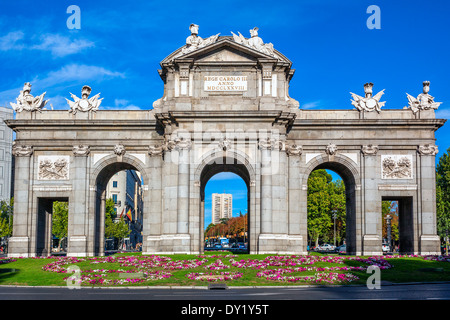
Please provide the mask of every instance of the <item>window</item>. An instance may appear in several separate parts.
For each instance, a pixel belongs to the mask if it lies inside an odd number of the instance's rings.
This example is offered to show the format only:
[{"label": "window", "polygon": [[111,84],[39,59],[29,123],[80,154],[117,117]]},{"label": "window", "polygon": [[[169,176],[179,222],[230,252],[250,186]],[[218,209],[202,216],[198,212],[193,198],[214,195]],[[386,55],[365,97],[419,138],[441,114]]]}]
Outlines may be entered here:
[{"label": "window", "polygon": [[113,194],[112,197],[112,198],[115,204],[116,202],[117,204],[117,194]]},{"label": "window", "polygon": [[118,182],[117,181],[113,181],[113,187],[116,188],[117,188],[118,184]]}]

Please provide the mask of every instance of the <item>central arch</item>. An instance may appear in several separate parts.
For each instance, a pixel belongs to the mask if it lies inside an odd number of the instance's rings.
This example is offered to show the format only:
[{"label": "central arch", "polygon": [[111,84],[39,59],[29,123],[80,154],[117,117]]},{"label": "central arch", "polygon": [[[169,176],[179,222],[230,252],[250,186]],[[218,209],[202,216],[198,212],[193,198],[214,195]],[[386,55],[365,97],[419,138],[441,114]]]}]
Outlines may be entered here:
[{"label": "central arch", "polygon": [[205,194],[205,188],[208,181],[215,175],[222,172],[230,172],[239,176],[245,183],[247,187],[247,206],[248,210],[247,214],[248,224],[248,250],[251,251],[254,245],[255,235],[255,203],[255,179],[256,177],[254,168],[250,164],[249,158],[238,151],[232,151],[228,150],[219,152],[213,151],[204,156],[200,164],[197,168],[194,175],[198,192],[197,199],[198,203],[195,205],[199,211],[199,244],[200,252],[204,251],[204,227],[205,214],[204,210]]}]

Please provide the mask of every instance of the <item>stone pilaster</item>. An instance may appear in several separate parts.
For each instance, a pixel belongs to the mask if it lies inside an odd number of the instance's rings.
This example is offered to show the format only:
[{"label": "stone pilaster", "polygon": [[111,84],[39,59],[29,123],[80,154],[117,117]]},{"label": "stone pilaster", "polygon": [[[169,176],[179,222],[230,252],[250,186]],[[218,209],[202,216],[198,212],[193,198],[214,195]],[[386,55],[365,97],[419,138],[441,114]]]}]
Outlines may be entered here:
[{"label": "stone pilaster", "polygon": [[87,233],[86,226],[88,218],[88,204],[89,180],[88,176],[90,147],[83,145],[77,145],[72,148],[73,156],[71,167],[72,195],[69,204],[68,241],[67,256],[87,256]]},{"label": "stone pilaster", "polygon": [[32,235],[29,226],[31,219],[31,213],[29,209],[30,201],[30,178],[32,177],[33,149],[31,146],[24,146],[13,144],[12,152],[15,157],[15,178],[14,193],[15,199],[20,199],[20,201],[15,201],[14,208],[14,213],[13,236],[9,239],[8,252],[8,256],[13,257],[26,257],[35,256],[36,254],[35,246],[33,247]]}]

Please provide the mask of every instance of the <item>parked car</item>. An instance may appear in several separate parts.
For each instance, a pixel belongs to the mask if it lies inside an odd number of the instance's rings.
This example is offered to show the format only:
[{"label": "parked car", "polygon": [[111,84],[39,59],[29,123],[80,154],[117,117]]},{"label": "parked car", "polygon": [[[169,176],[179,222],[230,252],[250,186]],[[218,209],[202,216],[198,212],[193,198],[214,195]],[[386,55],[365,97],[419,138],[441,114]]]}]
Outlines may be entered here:
[{"label": "parked car", "polygon": [[330,252],[335,250],[335,246],[328,244],[324,244],[320,246],[319,246],[317,250],[318,251],[323,251]]},{"label": "parked car", "polygon": [[246,245],[243,243],[238,243],[238,248],[241,249],[246,249]]},{"label": "parked car", "polygon": [[389,246],[386,244],[382,244],[382,251],[385,252],[389,252],[390,250],[389,251]]},{"label": "parked car", "polygon": [[346,244],[344,244],[336,248],[336,252],[338,252],[340,254],[345,254],[346,252]]}]

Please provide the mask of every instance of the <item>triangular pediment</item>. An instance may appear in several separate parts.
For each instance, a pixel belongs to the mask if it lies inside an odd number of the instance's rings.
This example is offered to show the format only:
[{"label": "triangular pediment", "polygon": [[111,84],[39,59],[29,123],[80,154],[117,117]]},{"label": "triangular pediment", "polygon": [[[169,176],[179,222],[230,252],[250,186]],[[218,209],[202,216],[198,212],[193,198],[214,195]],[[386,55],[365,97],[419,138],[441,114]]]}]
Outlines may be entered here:
[{"label": "triangular pediment", "polygon": [[242,52],[230,47],[220,47],[215,50],[207,52],[207,53],[197,57],[196,61],[201,62],[256,62],[257,58],[247,53]]},{"label": "triangular pediment", "polygon": [[290,64],[292,63],[284,56],[275,50],[274,56],[268,55],[251,48],[242,44],[237,43],[230,37],[220,37],[217,41],[213,43],[188,53],[183,54],[183,47],[174,52],[164,59],[162,63],[168,63],[175,60],[191,60],[199,62],[212,63],[221,63],[219,62],[228,63],[245,63],[251,62],[256,63],[259,59],[281,61]]}]

